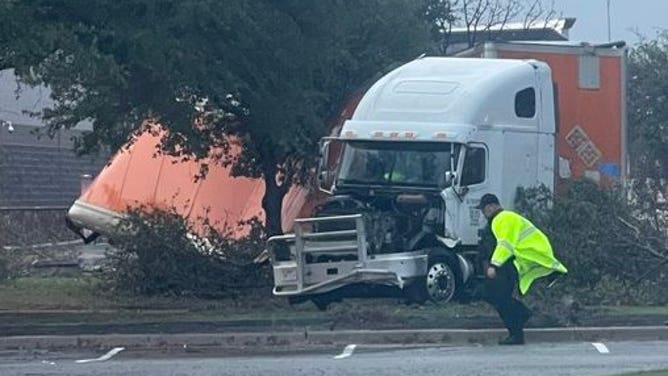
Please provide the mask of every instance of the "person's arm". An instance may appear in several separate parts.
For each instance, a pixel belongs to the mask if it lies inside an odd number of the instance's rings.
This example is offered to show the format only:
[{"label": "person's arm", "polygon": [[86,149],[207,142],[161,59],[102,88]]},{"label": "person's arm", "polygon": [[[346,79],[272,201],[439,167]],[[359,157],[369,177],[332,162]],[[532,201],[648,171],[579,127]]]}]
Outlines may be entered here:
[{"label": "person's arm", "polygon": [[514,254],[514,249],[517,239],[517,233],[511,217],[506,216],[501,213],[492,222],[492,231],[496,239],[496,244],[490,260],[490,265],[497,268],[501,266],[511,258]]},{"label": "person's arm", "polygon": [[490,223],[483,228],[480,232],[481,241],[478,247],[478,264],[487,276],[491,278],[489,274],[490,263],[490,259],[496,245],[496,241],[492,232]]}]

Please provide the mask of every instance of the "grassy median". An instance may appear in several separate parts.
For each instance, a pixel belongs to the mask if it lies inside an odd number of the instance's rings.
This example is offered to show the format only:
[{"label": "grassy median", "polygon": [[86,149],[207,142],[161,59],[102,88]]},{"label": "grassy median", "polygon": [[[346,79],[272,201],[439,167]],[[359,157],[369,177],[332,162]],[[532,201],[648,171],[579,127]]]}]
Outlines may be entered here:
[{"label": "grassy median", "polygon": [[[333,304],[323,313],[309,302],[290,306],[285,299],[272,296],[270,288],[249,289],[229,298],[207,299],[185,296],[135,296],[108,290],[100,279],[91,274],[73,277],[24,277],[7,280],[0,284],[0,325],[6,333],[50,333],[54,326],[70,327],[96,325],[96,331],[104,331],[105,324],[110,327],[135,325],[136,329],[122,329],[141,331],[143,325],[153,325],[156,331],[206,331],[218,328],[237,328],[268,327],[286,329],[309,327],[313,329],[406,329],[429,328],[473,328],[500,327],[501,323],[493,309],[483,302],[415,305],[404,305],[399,298],[347,299]],[[583,308],[579,313],[580,319],[577,326],[662,325],[668,316],[668,307],[599,306]],[[560,323],[538,311],[528,326],[558,326]]]}]

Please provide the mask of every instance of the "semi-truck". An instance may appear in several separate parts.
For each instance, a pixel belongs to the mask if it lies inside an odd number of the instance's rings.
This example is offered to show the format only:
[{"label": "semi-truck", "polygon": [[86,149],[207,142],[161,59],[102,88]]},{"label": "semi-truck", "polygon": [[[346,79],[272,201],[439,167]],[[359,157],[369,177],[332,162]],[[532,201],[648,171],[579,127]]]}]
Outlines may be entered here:
[{"label": "semi-truck", "polygon": [[626,51],[623,42],[595,45],[580,43],[490,42],[452,57],[420,57],[384,75],[369,88],[335,135],[321,139],[321,161],[317,172],[319,188],[329,196],[310,217],[295,219],[293,232],[267,239],[274,277],[273,293],[296,302],[310,300],[324,310],[333,299],[391,291],[414,301],[449,302],[482,278],[480,236],[486,222],[476,206],[484,193],[496,193],[504,207],[512,209],[517,189],[541,186],[554,190],[567,179],[588,178],[607,186],[623,182],[626,175],[625,69]]}]

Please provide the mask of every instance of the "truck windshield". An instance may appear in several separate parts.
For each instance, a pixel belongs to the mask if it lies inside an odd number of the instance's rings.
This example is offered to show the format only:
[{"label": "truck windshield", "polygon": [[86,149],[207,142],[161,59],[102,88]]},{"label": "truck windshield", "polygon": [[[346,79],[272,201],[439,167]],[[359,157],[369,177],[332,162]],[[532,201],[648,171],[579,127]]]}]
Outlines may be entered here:
[{"label": "truck windshield", "polygon": [[454,148],[454,163],[456,167],[459,151],[459,145],[445,142],[407,142],[356,141],[346,143],[341,160],[338,181],[338,185],[398,185],[437,188],[439,181],[450,168],[451,149]]}]

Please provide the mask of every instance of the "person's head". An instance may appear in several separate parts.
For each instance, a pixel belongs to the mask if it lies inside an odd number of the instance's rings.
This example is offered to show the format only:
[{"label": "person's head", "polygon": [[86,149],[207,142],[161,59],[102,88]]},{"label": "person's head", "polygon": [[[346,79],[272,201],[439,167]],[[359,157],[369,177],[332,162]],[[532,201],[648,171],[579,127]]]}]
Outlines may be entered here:
[{"label": "person's head", "polygon": [[493,194],[490,193],[483,195],[477,208],[481,210],[486,218],[491,218],[498,210],[502,209],[498,197]]}]

